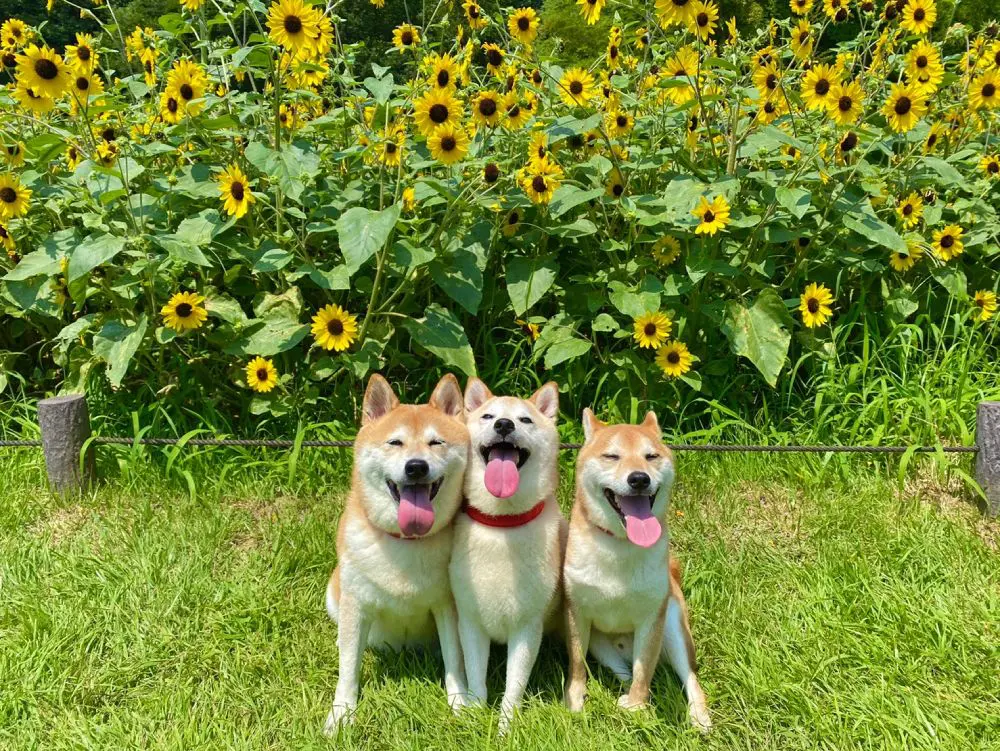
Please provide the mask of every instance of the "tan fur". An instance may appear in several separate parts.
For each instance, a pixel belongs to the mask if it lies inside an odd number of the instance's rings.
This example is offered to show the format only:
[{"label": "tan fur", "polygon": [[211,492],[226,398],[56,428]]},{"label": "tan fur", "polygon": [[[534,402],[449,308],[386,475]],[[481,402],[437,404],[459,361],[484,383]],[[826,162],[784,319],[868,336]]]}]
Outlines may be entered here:
[{"label": "tan fur", "polygon": [[[657,419],[651,411],[641,425],[604,425],[587,409],[582,417],[587,440],[578,457],[575,501],[571,515],[564,570],[570,662],[566,688],[566,702],[570,709],[580,711],[586,696],[587,669],[585,661],[588,650],[622,678],[632,677],[631,690],[618,701],[625,709],[645,706],[653,673],[661,658],[669,661],[678,674],[688,696],[691,719],[696,726],[706,731],[711,725],[698,677],[686,603],[681,588],[679,564],[669,556],[668,501],[674,477],[673,455],[662,442]],[[651,547],[643,548],[627,540],[622,518],[604,496],[604,489],[627,495],[629,475],[639,471],[651,477],[652,514],[660,521],[662,535]],[[632,639],[632,654],[618,655],[613,645]]]}]

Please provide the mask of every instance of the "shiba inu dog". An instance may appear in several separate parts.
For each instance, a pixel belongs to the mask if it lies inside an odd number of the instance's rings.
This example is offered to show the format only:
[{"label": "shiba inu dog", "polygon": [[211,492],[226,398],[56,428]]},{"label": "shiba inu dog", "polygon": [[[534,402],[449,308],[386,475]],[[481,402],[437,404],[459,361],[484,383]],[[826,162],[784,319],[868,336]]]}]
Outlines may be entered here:
[{"label": "shiba inu dog", "polygon": [[538,389],[530,399],[495,397],[481,380],[472,378],[465,391],[466,422],[472,440],[465,483],[466,505],[456,519],[450,576],[458,613],[460,635],[472,703],[483,704],[487,699],[486,676],[491,641],[508,644],[508,655],[505,692],[501,704],[500,731],[506,730],[515,709],[519,706],[539,649],[546,621],[561,614],[561,564],[567,525],[555,499],[559,442],[555,421],[558,413],[558,386],[550,382]]},{"label": "shiba inu dog", "polygon": [[334,702],[324,729],[329,735],[350,718],[358,702],[360,661],[366,645],[399,648],[411,644],[432,642],[436,630],[444,662],[446,691],[453,709],[465,705],[466,691],[455,609],[448,578],[448,566],[452,545],[452,520],[460,506],[470,437],[464,423],[462,394],[456,378],[449,373],[439,381],[427,405],[401,405],[385,378],[373,374],[365,391],[360,429],[355,440],[352,485],[339,525],[336,545],[338,561],[327,586],[326,605],[330,617],[338,624],[339,673]]},{"label": "shiba inu dog", "polygon": [[576,490],[564,566],[564,576],[570,668],[564,697],[570,710],[581,711],[586,695],[587,670],[585,662],[587,651],[624,681],[632,680],[630,690],[618,700],[620,706],[631,709],[646,705],[652,673],[662,656],[679,676],[687,697],[692,724],[706,732],[711,724],[703,691],[698,681],[694,648],[677,563],[670,557],[666,518],[668,501],[675,474],[672,453],[662,442],[656,415],[649,411],[641,425],[604,425],[587,408],[583,414],[585,442],[577,461]]}]

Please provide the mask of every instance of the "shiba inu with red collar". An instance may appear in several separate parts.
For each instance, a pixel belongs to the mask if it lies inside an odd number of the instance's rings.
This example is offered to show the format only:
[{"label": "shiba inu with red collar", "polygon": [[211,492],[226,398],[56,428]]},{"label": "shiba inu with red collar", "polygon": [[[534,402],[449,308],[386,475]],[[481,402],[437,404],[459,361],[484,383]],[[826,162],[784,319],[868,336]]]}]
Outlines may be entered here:
[{"label": "shiba inu with red collar", "polygon": [[326,595],[327,612],[338,625],[339,674],[334,701],[325,728],[328,735],[350,720],[358,702],[360,662],[366,645],[399,649],[409,644],[433,642],[435,631],[444,660],[446,692],[453,709],[465,704],[466,690],[454,603],[448,578],[448,564],[452,547],[452,520],[460,506],[470,438],[463,420],[463,397],[457,381],[451,373],[440,379],[427,405],[401,405],[387,381],[378,374],[372,376],[364,395],[361,426],[355,441],[352,485],[338,529],[336,546],[338,563],[329,580]]},{"label": "shiba inu with red collar", "polygon": [[677,563],[670,556],[666,519],[668,501],[675,474],[672,454],[662,441],[656,414],[649,412],[641,425],[606,425],[598,421],[590,409],[583,410],[585,442],[577,461],[575,499],[571,517],[564,567],[564,581],[570,666],[564,701],[572,711],[581,711],[586,695],[586,656],[588,652],[622,679],[632,681],[628,693],[619,698],[619,705],[633,710],[647,704],[653,670],[662,659],[670,663],[685,688],[692,724],[706,732],[711,725],[705,698],[697,677],[695,655]]},{"label": "shiba inu with red collar", "polygon": [[482,705],[487,700],[486,675],[491,642],[507,644],[506,686],[501,705],[500,730],[505,731],[522,698],[538,652],[546,622],[561,617],[561,566],[567,525],[555,497],[558,480],[557,464],[559,443],[555,420],[558,412],[558,386],[551,382],[544,385],[529,399],[494,396],[482,381],[473,377],[465,390],[466,423],[472,440],[465,482],[466,507],[456,518],[450,577],[458,613],[460,635],[471,702]]}]

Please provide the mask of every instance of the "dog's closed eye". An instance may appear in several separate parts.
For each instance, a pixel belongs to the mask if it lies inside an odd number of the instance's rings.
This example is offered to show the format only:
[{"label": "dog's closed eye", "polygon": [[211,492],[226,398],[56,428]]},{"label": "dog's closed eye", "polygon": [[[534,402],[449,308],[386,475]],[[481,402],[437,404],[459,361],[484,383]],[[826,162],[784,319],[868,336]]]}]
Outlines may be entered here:
[{"label": "dog's closed eye", "polygon": [[614,461],[620,460],[620,456],[617,454],[610,453],[602,454],[602,458]]},{"label": "dog's closed eye", "polygon": [[646,461],[652,461],[657,459],[661,456],[657,453],[650,453],[645,456]]},{"label": "dog's closed eye", "polygon": [[443,445],[446,443],[442,440],[436,438],[431,440],[427,444],[432,447]]},{"label": "dog's closed eye", "polygon": [[389,445],[398,447],[403,445],[403,441],[400,439],[391,439],[386,443]]}]

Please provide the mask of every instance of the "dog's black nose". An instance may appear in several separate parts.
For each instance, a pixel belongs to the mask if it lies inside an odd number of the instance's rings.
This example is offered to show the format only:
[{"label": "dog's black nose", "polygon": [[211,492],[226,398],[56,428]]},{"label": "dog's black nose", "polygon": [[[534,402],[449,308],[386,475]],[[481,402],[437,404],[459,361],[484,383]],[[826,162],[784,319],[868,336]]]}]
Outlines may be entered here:
[{"label": "dog's black nose", "polygon": [[639,491],[649,489],[651,482],[649,475],[644,472],[636,471],[630,473],[627,478],[628,485],[633,489]]},{"label": "dog's black nose", "polygon": [[405,464],[404,471],[408,479],[417,480],[425,478],[428,474],[429,468],[427,461],[420,459],[410,459]]},{"label": "dog's black nose", "polygon": [[500,418],[495,421],[494,427],[495,432],[504,437],[515,431],[515,425],[512,420],[505,418]]}]

